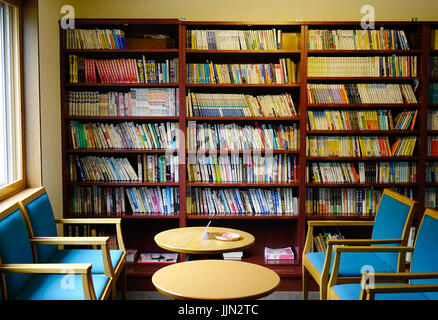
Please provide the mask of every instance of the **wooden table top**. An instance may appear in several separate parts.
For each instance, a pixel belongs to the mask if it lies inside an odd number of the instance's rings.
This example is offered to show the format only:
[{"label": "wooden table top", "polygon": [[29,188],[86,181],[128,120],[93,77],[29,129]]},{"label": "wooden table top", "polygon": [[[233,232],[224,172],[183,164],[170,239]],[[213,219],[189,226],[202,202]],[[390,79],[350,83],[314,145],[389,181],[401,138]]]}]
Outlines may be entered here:
[{"label": "wooden table top", "polygon": [[[205,227],[185,227],[172,229],[161,232],[154,237],[154,239],[158,246],[167,250],[183,253],[196,254],[207,254],[220,253],[240,250],[252,245],[255,239],[253,235],[243,231],[234,229],[218,227],[208,227],[208,239],[204,240],[200,240],[205,230]],[[214,235],[227,232],[240,234],[240,239],[229,241],[217,240]]]},{"label": "wooden table top", "polygon": [[227,260],[196,260],[173,264],[159,269],[152,277],[152,282],[158,291],[173,298],[180,299],[225,300],[232,299],[257,299],[272,293],[280,283],[280,278],[277,273],[265,267],[256,264],[239,261]]}]

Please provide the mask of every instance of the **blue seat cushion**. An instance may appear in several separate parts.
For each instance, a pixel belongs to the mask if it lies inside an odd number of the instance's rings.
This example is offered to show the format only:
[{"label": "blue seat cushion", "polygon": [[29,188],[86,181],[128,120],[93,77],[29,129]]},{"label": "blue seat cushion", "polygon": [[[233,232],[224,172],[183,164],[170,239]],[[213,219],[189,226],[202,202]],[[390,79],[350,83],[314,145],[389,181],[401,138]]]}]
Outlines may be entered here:
[{"label": "blue seat cushion", "polygon": [[[85,299],[83,291],[82,279],[81,275],[57,275],[51,275],[39,274],[33,276],[31,280],[14,296],[8,298],[12,300],[83,300]],[[104,290],[110,278],[104,275],[93,275],[92,277],[95,294],[97,299],[101,298],[104,292]]]},{"label": "blue seat cushion", "polygon": [[[100,249],[62,249],[64,250],[59,250],[49,259],[48,263],[92,263],[92,274],[105,274],[103,265],[102,252]],[[122,258],[123,250],[109,250],[110,254],[111,262],[114,270]]]},{"label": "blue seat cushion", "polygon": [[[331,288],[336,292],[340,299],[345,300],[359,300],[360,296],[361,288],[361,284],[344,284],[340,285],[336,285]],[[430,300],[430,298],[427,294],[419,292],[414,292],[410,293],[381,293],[375,295],[375,300]],[[391,283],[381,283],[378,285],[391,285]]]},{"label": "blue seat cushion", "polygon": [[[398,267],[394,266],[390,266],[379,258],[381,257],[372,252],[358,253],[352,253],[348,252],[341,254],[341,259],[339,271],[339,276],[360,276],[362,272],[372,271],[377,272],[396,272]],[[325,252],[313,252],[305,254],[311,262],[321,274],[323,269],[326,253]],[[331,263],[330,268],[330,274],[333,265],[334,253],[332,253]]]}]

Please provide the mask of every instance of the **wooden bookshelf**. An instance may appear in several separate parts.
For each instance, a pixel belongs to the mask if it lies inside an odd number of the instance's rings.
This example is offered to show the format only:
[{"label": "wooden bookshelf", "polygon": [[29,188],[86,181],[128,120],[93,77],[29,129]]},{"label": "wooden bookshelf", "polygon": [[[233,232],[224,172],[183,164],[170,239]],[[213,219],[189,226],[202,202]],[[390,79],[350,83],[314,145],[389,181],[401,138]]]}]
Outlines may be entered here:
[{"label": "wooden bookshelf", "polygon": [[[175,215],[165,215],[159,212],[144,214],[133,213],[125,194],[126,212],[110,211],[109,216],[121,218],[126,248],[135,248],[142,252],[163,252],[153,241],[154,235],[166,229],[190,226],[205,226],[211,219],[214,225],[244,230],[253,234],[257,241],[244,255],[243,260],[265,266],[278,272],[282,278],[282,289],[299,290],[301,286],[301,256],[306,234],[308,220],[373,220],[373,216],[355,212],[346,212],[341,215],[306,213],[307,190],[323,188],[332,190],[355,189],[379,191],[390,187],[402,191],[418,200],[418,207],[414,223],[418,223],[426,206],[425,201],[429,188],[438,188],[438,182],[426,181],[426,162],[438,162],[438,156],[427,156],[427,138],[438,134],[438,129],[427,128],[428,111],[438,107],[429,101],[429,83],[438,82],[438,77],[430,75],[430,57],[438,55],[438,50],[431,47],[431,30],[438,29],[438,22],[384,21],[376,22],[376,28],[404,30],[410,46],[409,50],[393,49],[308,49],[309,30],[321,29],[334,30],[361,30],[359,23],[353,21],[315,22],[181,21],[174,19],[75,19],[77,29],[122,29],[128,39],[138,38],[143,34],[167,34],[171,39],[171,47],[110,49],[66,49],[66,32],[60,28],[61,111],[63,184],[63,217],[107,217],[106,212],[99,215],[83,212],[71,212],[75,188],[178,188],[179,210]],[[85,123],[121,124],[128,121],[139,125],[151,123],[177,123],[180,130],[186,134],[189,123],[234,124],[241,126],[269,125],[276,126],[298,126],[297,148],[267,150],[271,155],[296,156],[297,174],[292,183],[213,183],[188,181],[187,158],[199,156],[236,155],[240,157],[265,154],[265,150],[190,150],[184,137],[174,150],[142,148],[72,148],[69,126],[70,121]],[[197,215],[189,210],[187,201],[192,189],[268,189],[273,187],[281,189],[290,188],[297,199],[298,209],[297,215]],[[130,92],[131,88],[146,89],[152,88],[179,89],[177,114],[170,116],[127,116],[69,115],[68,92]],[[154,182],[70,181],[69,156],[129,158],[133,165],[135,156],[164,156],[171,154],[179,157],[178,182]],[[159,61],[178,58],[178,81],[170,83],[105,83],[69,82],[69,54],[92,59],[122,59],[147,57]],[[297,115],[289,116],[243,116],[203,117],[188,115],[186,108],[188,91],[192,93],[223,94],[270,95],[291,94]],[[350,162],[354,164],[365,162],[369,164],[380,162],[415,162],[417,181],[410,183],[313,183],[306,181],[306,167],[313,162]],[[378,56],[389,57],[394,56],[415,56],[418,60],[417,76],[395,77],[308,77],[308,57],[367,57]],[[417,140],[412,156],[371,157],[320,157],[306,155],[306,138],[317,136],[385,136],[393,143],[397,137],[415,136]],[[219,64],[277,64],[280,58],[288,58],[296,64],[296,81],[292,83],[191,83],[187,80],[188,64],[211,62]],[[213,49],[200,50],[188,48],[187,32],[193,30],[268,30],[274,29],[299,35],[298,48],[261,50]],[[307,123],[308,110],[318,111],[331,110],[357,111],[362,110],[391,110],[393,117],[405,110],[417,110],[418,114],[413,130],[310,130]],[[416,103],[309,103],[307,97],[307,84],[399,84],[415,86]],[[154,272],[166,264],[128,263],[128,290],[140,290],[151,289],[150,278]],[[295,260],[282,263],[270,263],[264,260],[264,247],[279,248],[287,246],[294,247]],[[177,261],[184,261],[186,255],[180,254]]]}]

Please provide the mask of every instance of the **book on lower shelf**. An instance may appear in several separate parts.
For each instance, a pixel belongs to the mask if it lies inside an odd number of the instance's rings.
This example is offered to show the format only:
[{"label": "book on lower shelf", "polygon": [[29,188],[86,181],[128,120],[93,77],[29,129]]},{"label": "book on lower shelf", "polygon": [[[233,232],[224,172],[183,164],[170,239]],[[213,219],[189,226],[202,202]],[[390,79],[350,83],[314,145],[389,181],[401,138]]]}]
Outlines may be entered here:
[{"label": "book on lower shelf", "polygon": [[137,259],[137,263],[155,263],[160,262],[158,263],[172,262],[176,262],[178,257],[178,253],[141,253],[138,260]]},{"label": "book on lower shelf", "polygon": [[138,253],[138,249],[127,249],[126,252],[126,262],[130,263],[134,263],[137,257]]},{"label": "book on lower shelf", "polygon": [[265,247],[264,251],[265,259],[266,260],[294,260],[294,255],[293,251],[291,247],[279,248],[276,249]]},{"label": "book on lower shelf", "polygon": [[223,256],[224,260],[241,260],[243,255],[243,251],[235,251],[231,252],[223,253]]}]

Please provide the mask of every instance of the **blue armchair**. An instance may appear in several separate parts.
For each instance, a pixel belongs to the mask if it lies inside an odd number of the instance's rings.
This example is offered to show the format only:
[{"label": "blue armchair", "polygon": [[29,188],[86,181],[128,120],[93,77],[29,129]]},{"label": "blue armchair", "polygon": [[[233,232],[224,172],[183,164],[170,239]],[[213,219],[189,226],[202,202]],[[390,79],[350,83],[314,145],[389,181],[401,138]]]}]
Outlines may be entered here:
[{"label": "blue armchair", "polygon": [[[308,295],[308,280],[312,276],[320,287],[320,300],[327,300],[327,287],[332,268],[334,255],[333,248],[337,245],[406,245],[410,226],[412,222],[414,210],[416,202],[389,189],[384,189],[382,194],[374,221],[308,221],[308,227],[306,240],[303,255],[302,269],[303,299],[307,299]],[[345,254],[343,258],[343,262],[340,267],[337,279],[339,283],[350,283],[355,282],[359,283],[361,278],[362,268],[367,265],[373,265],[376,272],[396,272],[404,267],[404,255],[397,252],[387,252],[381,253],[365,252],[360,254]],[[349,239],[327,240],[327,252],[310,252],[313,245],[313,228],[321,226],[373,226],[372,234],[370,239]]]},{"label": "blue armchair", "polygon": [[[339,247],[334,249],[335,253],[333,271],[329,284],[329,299],[352,300],[438,300],[438,211],[431,209],[426,209],[420,225],[415,243],[415,247],[370,247],[366,246],[352,247]],[[361,283],[351,284],[337,284],[337,278],[340,262],[343,258],[344,254],[354,254],[359,252],[377,252],[384,253],[393,252],[413,252],[410,270],[409,272],[387,273],[371,273],[363,274]]]},{"label": "blue armchair", "polygon": [[[126,251],[124,245],[121,229],[121,219],[107,218],[83,219],[63,219],[55,220],[51,204],[45,189],[42,186],[39,190],[19,203],[26,221],[30,236],[32,240],[33,249],[36,261],[40,263],[92,263],[92,274],[104,274],[108,272],[114,280],[112,291],[114,300],[116,296],[116,281],[121,278],[121,296],[124,300],[126,296]],[[47,237],[57,237],[56,223],[63,224],[110,224],[114,225],[117,232],[117,239],[118,249],[109,250],[105,251],[92,249],[79,249],[75,248],[65,249],[59,249],[59,245],[53,245],[47,244]],[[106,261],[109,261],[109,270],[105,270]],[[73,241],[77,241],[78,237],[74,237]]]},{"label": "blue armchair", "polygon": [[[90,263],[70,264],[34,263],[30,240],[26,225],[18,204],[13,204],[0,212],[0,286],[1,300],[65,300],[106,299],[111,295],[112,279],[107,275],[94,275],[90,272],[92,267]],[[107,245],[108,237],[89,239],[89,243]]]}]

